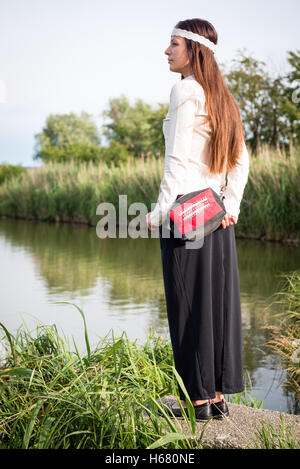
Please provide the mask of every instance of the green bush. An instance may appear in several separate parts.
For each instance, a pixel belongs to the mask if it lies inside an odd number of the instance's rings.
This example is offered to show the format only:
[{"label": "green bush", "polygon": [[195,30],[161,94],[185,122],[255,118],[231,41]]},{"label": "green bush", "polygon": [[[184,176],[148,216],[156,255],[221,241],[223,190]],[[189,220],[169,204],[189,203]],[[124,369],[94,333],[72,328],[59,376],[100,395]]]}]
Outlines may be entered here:
[{"label": "green bush", "polygon": [[28,171],[23,167],[19,165],[3,164],[1,165],[0,166],[0,184],[14,177],[18,177],[22,174]]},{"label": "green bush", "polygon": [[99,162],[104,162],[109,166],[113,165],[117,166],[122,162],[126,161],[130,156],[129,152],[126,150],[125,146],[113,140],[108,147],[99,146],[92,143],[72,143],[64,147],[57,147],[50,145],[44,145],[41,150],[42,160],[46,163],[51,161],[60,163],[64,163],[73,160],[77,162],[82,162],[91,161],[96,163]]}]

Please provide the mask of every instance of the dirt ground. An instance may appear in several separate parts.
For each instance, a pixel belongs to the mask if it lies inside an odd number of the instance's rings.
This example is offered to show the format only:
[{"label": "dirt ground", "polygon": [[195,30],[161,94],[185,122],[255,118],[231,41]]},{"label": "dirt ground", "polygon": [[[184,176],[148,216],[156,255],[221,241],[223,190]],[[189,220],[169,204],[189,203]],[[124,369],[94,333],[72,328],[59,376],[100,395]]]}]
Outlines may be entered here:
[{"label": "dirt ground", "polygon": [[[257,437],[256,432],[262,429],[262,423],[265,422],[272,424],[275,429],[282,428],[281,415],[285,424],[287,433],[290,428],[292,434],[296,439],[298,443],[297,447],[300,448],[300,415],[294,415],[272,410],[261,409],[257,409],[238,404],[228,403],[229,411],[229,417],[226,417],[221,420],[210,420],[207,424],[202,422],[197,422],[196,437],[200,438],[203,425],[206,425],[202,439],[202,443],[211,447],[216,448],[252,449],[262,447],[260,441]],[[178,430],[182,429],[185,433],[190,433],[188,426],[183,418],[176,420],[176,426],[178,426]],[[164,403],[177,401],[175,396],[167,396],[159,400]]]}]

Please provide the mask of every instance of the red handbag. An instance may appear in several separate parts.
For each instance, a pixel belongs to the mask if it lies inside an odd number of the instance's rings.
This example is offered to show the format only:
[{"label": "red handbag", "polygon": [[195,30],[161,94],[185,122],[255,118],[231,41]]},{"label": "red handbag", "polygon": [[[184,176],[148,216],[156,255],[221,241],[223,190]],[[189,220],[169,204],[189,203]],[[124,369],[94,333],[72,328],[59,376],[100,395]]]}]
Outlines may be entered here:
[{"label": "red handbag", "polygon": [[204,189],[186,194],[178,197],[168,212],[168,217],[170,226],[170,230],[177,239],[184,241],[191,241],[202,236],[204,237],[216,230],[220,225],[226,213],[226,210],[223,201],[224,196],[220,197],[212,188],[209,187]]}]

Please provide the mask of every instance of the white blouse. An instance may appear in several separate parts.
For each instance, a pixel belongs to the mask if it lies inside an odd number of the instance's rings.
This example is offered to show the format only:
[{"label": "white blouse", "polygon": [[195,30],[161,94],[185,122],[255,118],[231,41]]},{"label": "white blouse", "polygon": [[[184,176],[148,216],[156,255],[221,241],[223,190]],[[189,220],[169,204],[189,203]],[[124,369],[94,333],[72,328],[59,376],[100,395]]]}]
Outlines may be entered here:
[{"label": "white blouse", "polygon": [[[224,182],[224,173],[213,174],[209,171],[208,160],[208,143],[210,136],[210,125],[205,120],[206,113],[205,108],[205,94],[203,88],[191,74],[178,82],[171,88],[169,110],[163,122],[163,132],[165,140],[165,154],[164,171],[160,186],[159,195],[154,209],[146,215],[154,228],[161,225],[167,217],[167,213],[179,194],[184,194],[210,187],[218,194]],[[249,165],[249,157],[245,142],[244,141],[243,150],[237,164],[227,175],[227,185],[224,192],[225,198],[223,202],[227,212],[238,219],[243,192],[248,179]]]}]

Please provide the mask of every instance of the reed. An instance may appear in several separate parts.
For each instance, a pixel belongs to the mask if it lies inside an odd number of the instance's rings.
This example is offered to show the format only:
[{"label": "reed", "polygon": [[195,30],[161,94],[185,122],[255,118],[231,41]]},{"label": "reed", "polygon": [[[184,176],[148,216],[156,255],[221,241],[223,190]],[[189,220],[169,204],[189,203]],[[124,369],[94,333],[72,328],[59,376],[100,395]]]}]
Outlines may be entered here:
[{"label": "reed", "polygon": [[279,320],[279,325],[265,327],[271,331],[271,337],[267,345],[282,357],[282,364],[287,372],[287,386],[292,387],[299,399],[300,393],[300,270],[296,270],[291,272],[280,274],[281,281],[281,285],[279,289],[271,298],[271,304],[267,306],[267,310],[271,308],[273,304],[279,304],[279,312],[277,316]]},{"label": "reed", "polygon": [[292,155],[288,155],[284,152],[280,150],[275,150],[266,145],[262,145],[259,153],[256,157],[250,156],[250,168],[248,181],[245,189],[244,196],[241,206],[241,213],[237,227],[240,235],[256,238],[279,241],[283,239],[287,239],[295,242],[299,242],[300,222],[300,199],[299,195],[300,187],[300,147]]},{"label": "reed", "polygon": [[[5,216],[42,220],[85,223],[95,226],[99,220],[95,207],[102,202],[112,203],[117,210],[119,202],[118,196],[122,194],[127,195],[128,206],[135,202],[143,202],[150,209],[157,199],[164,163],[162,158],[130,159],[117,167],[99,163],[88,162],[48,163],[42,167],[29,171],[18,178],[13,178],[0,185],[0,215]],[[279,150],[274,150],[264,145],[257,156],[250,155],[250,168],[248,181],[244,193],[238,222],[235,228],[237,236],[280,241],[285,240],[300,242],[300,220],[300,148],[296,149],[293,155],[289,156]]]},{"label": "reed", "polygon": [[153,198],[153,194],[158,190],[162,161],[154,158],[146,162],[142,160],[134,161],[130,159],[119,167],[109,167],[105,163],[97,164],[90,162],[77,163],[73,161],[64,164],[51,162],[39,168],[30,171],[24,175],[19,180],[13,179],[3,183],[0,189],[0,215],[40,220],[81,222],[96,225],[100,218],[96,215],[96,208],[100,202],[111,202],[117,209],[119,202],[119,195],[124,194],[128,196],[128,205],[134,202],[143,202],[150,209],[150,202]]},{"label": "reed", "polygon": [[[85,344],[85,351],[79,351],[74,339],[71,346],[69,339],[61,337],[55,325],[38,325],[34,331],[29,331],[25,323],[14,336],[0,323],[0,405],[0,449],[152,449],[156,448],[171,449],[203,449],[209,446],[201,441],[209,421],[203,425],[200,436],[196,436],[196,420],[192,404],[181,379],[174,367],[171,344],[150,329],[147,339],[142,345],[130,340],[124,331],[119,337],[115,337],[113,331],[99,341],[95,347],[91,348],[84,312],[75,304],[63,301],[76,307],[83,320]],[[299,444],[284,423],[277,429],[272,428],[271,422],[266,421],[257,431],[257,447],[273,448],[275,443],[285,448],[291,448]],[[189,432],[179,430],[175,419],[171,419],[160,404],[161,397],[174,394],[179,401],[178,384],[185,392],[189,415],[184,417]],[[245,392],[230,397],[230,402],[261,408],[262,404],[252,394],[247,386]],[[163,412],[163,416],[157,415],[158,408]]]},{"label": "reed", "polygon": [[[68,341],[61,338],[55,325],[49,326],[38,326],[33,334],[24,325],[14,337],[1,323],[3,335],[1,342],[7,352],[0,368],[0,448],[71,449],[97,448],[106,449],[127,449],[160,447],[173,449],[178,448],[201,448],[201,441],[178,431],[173,420],[167,416],[158,418],[157,409],[159,405],[157,397],[176,392],[176,372],[173,366],[171,346],[151,330],[145,343],[141,346],[129,339],[125,333],[116,338],[113,333],[100,340],[97,346],[91,351],[83,312],[75,305],[82,316],[84,323],[86,353],[80,352],[74,340],[72,350]],[[186,419],[190,429],[195,435],[195,415],[191,416],[191,420]]]}]

